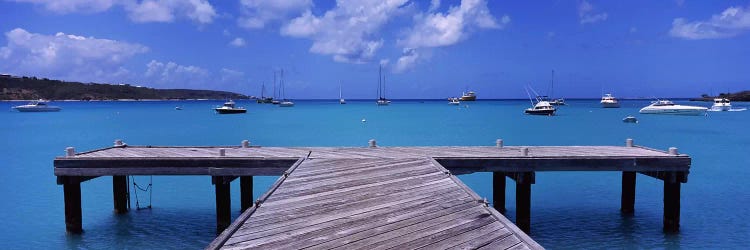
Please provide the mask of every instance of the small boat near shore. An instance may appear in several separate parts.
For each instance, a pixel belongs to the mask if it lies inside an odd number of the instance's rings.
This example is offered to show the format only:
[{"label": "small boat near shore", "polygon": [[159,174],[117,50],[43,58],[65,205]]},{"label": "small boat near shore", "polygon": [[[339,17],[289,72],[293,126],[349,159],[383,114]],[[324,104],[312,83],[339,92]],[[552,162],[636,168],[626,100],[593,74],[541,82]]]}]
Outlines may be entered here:
[{"label": "small boat near shore", "polygon": [[710,111],[730,111],[732,108],[731,104],[729,99],[725,98],[716,98],[711,108],[710,107]]},{"label": "small boat near shore", "polygon": [[696,116],[701,115],[705,115],[708,108],[704,107],[674,104],[671,100],[658,100],[651,103],[650,105],[643,108],[639,111],[642,114],[660,114],[683,115],[691,115]]},{"label": "small boat near shore", "polygon": [[61,108],[57,106],[55,106],[47,105],[46,101],[39,99],[41,100],[35,101],[31,101],[29,104],[16,106],[12,107],[14,109],[20,112],[56,112],[61,110]]},{"label": "small boat near shore", "polygon": [[449,105],[460,105],[460,103],[459,98],[451,97],[453,98],[448,98],[449,102]]},{"label": "small boat near shore", "polygon": [[243,107],[236,107],[235,103],[231,100],[230,100],[226,102],[220,107],[218,107],[214,109],[218,114],[234,114],[245,113],[248,111]]}]

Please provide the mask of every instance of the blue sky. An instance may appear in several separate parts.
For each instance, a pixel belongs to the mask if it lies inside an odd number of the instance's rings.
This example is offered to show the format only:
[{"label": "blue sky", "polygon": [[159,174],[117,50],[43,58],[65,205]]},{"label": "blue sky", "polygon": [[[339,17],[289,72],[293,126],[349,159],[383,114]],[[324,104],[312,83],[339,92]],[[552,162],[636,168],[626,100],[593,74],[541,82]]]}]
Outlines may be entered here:
[{"label": "blue sky", "polygon": [[158,88],[184,88],[226,90],[259,96],[262,82],[270,89],[274,70],[284,69],[287,97],[294,99],[337,98],[340,83],[346,98],[376,98],[378,64],[385,66],[388,98],[442,98],[459,95],[466,89],[476,90],[480,98],[525,98],[524,85],[529,84],[540,92],[549,94],[551,71],[555,70],[555,97],[598,97],[605,91],[623,97],[687,97],[750,89],[750,1],[498,1],[476,0],[451,1],[363,0],[339,1],[285,0],[270,1],[248,0],[208,1],[204,0],[0,0],[0,72],[87,82],[127,83]]}]

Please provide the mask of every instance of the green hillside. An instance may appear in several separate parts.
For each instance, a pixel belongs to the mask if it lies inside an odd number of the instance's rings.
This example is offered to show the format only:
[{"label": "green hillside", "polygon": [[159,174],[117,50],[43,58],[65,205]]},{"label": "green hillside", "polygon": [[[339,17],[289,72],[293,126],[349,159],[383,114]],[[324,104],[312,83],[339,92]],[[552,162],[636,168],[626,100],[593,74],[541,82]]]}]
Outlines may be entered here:
[{"label": "green hillside", "polygon": [[107,100],[132,99],[247,99],[247,96],[235,93],[223,91],[180,89],[158,89],[127,85],[129,84],[103,84],[91,83],[69,82],[57,80],[41,79],[34,77],[21,77],[6,75],[0,75],[0,100],[31,100],[36,99],[59,100]]}]

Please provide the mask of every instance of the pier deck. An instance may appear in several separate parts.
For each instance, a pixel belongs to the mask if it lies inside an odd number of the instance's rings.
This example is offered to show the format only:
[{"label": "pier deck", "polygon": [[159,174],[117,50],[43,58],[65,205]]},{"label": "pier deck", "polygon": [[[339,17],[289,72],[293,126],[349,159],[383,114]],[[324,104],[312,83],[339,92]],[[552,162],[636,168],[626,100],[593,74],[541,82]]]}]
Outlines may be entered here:
[{"label": "pier deck", "polygon": [[[668,233],[679,229],[680,183],[686,183],[691,160],[687,155],[634,146],[629,141],[628,146],[548,146],[446,147],[185,147],[117,146],[56,158],[54,162],[58,183],[64,186],[66,205],[66,225],[69,232],[81,232],[80,183],[99,176],[113,176],[115,211],[123,212],[123,189],[125,175],[210,175],[216,188],[217,230],[222,233],[208,248],[300,248],[305,247],[328,248],[338,247],[355,248],[414,248],[422,246],[433,248],[467,247],[512,248],[542,248],[522,231],[530,231],[530,204],[531,188],[537,171],[621,171],[623,175],[621,211],[625,214],[633,213],[636,172],[664,180],[664,228]],[[474,172],[493,172],[493,207],[489,205],[454,176]],[[230,225],[229,182],[240,178],[243,214]],[[506,176],[516,181],[516,224],[509,222],[501,213],[505,213],[505,190]],[[279,180],[262,196],[252,203],[252,176],[280,174]]]}]

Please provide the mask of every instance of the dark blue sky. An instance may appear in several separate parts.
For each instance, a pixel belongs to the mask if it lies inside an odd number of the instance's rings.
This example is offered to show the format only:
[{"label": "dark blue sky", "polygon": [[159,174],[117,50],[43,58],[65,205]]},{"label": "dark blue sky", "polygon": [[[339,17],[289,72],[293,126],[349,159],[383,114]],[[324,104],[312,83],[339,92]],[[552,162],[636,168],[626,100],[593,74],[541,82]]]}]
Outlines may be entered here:
[{"label": "dark blue sky", "polygon": [[750,1],[497,1],[475,0],[453,1],[361,0],[344,2],[300,0],[269,1],[247,0],[238,1],[80,0],[0,0],[0,73],[92,82],[124,83],[161,88],[187,88],[228,90],[258,96],[262,83],[271,84],[274,70],[285,69],[287,97],[296,99],[337,98],[339,82],[346,98],[376,98],[378,64],[385,65],[388,98],[441,98],[458,95],[467,88],[477,91],[479,98],[525,98],[524,85],[529,84],[542,94],[550,90],[551,71],[555,70],[555,97],[599,97],[603,91],[622,97],[687,97],[750,89]]}]

